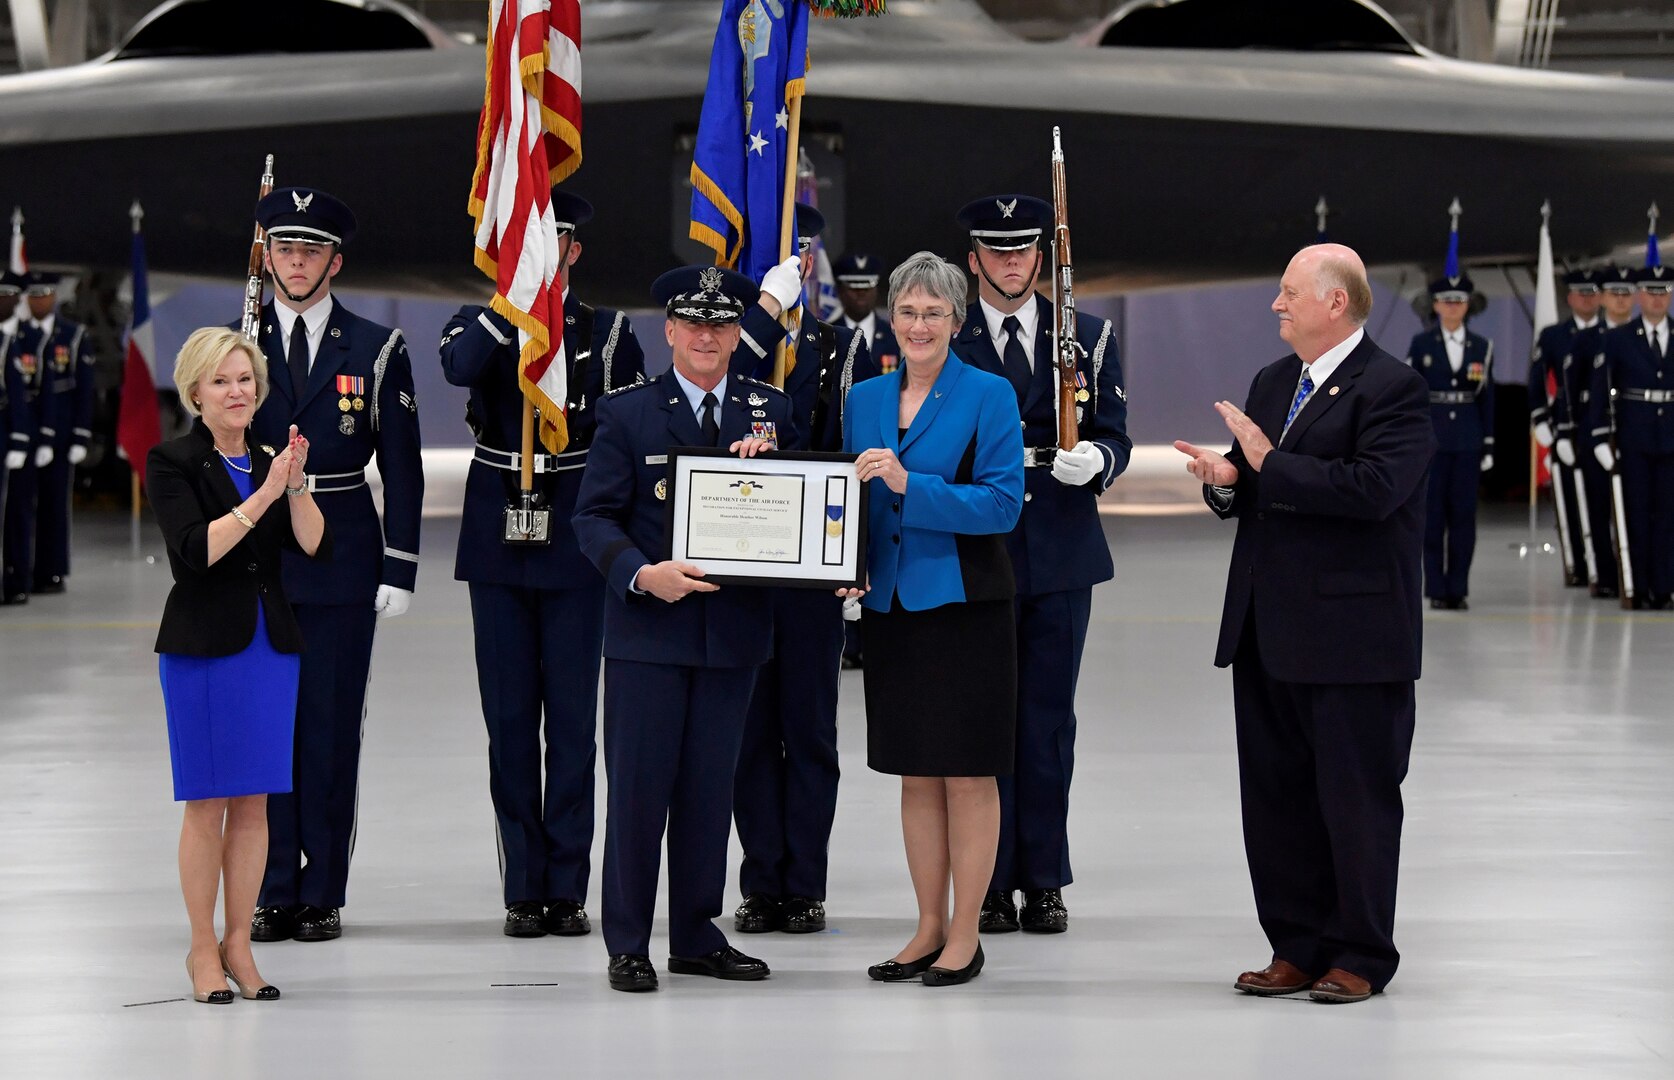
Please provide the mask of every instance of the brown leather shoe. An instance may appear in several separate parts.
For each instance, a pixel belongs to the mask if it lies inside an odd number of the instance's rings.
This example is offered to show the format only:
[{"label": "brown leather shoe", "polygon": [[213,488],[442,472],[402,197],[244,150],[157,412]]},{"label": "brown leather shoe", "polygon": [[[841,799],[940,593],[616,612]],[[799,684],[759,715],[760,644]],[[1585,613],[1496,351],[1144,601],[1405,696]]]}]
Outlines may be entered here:
[{"label": "brown leather shoe", "polygon": [[1339,968],[1333,968],[1311,985],[1310,996],[1315,1001],[1334,1004],[1359,1002],[1368,999],[1373,993],[1370,983],[1365,979]]},{"label": "brown leather shoe", "polygon": [[1266,968],[1259,971],[1247,971],[1241,974],[1235,982],[1235,988],[1243,992],[1259,996],[1279,996],[1297,993],[1316,985],[1315,978],[1288,962],[1275,958]]}]

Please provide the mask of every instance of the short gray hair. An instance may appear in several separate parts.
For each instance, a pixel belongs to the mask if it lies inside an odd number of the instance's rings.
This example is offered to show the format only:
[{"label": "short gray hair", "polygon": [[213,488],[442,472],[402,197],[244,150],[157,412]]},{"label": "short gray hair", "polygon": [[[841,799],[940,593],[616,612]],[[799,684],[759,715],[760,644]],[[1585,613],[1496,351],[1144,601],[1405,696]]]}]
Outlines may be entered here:
[{"label": "short gray hair", "polygon": [[888,306],[892,315],[898,298],[915,289],[920,289],[937,299],[947,301],[952,308],[953,326],[957,329],[963,322],[967,304],[968,288],[965,273],[932,251],[918,251],[901,263],[892,271],[889,279]]}]

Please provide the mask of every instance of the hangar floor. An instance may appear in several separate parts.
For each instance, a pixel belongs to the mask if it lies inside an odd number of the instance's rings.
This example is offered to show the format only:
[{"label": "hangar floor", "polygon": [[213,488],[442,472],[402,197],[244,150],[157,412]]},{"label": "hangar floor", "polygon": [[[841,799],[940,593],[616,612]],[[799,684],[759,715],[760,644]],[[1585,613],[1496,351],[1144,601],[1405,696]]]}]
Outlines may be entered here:
[{"label": "hangar floor", "polygon": [[[515,941],[500,936],[495,849],[464,587],[450,579],[455,520],[427,519],[421,589],[412,613],[380,629],[365,740],[359,839],[344,938],[334,943],[260,946],[263,972],[285,990],[283,1002],[209,1009],[189,1002],[180,958],[187,944],[173,861],[177,833],[151,633],[169,583],[166,563],[130,559],[124,520],[82,517],[70,594],[0,611],[0,910],[3,914],[0,1044],[8,1077],[778,1076],[1513,1077],[1668,1077],[1674,1069],[1674,904],[1674,616],[1626,613],[1559,587],[1555,556],[1520,560],[1508,547],[1524,530],[1509,514],[1483,529],[1470,613],[1431,613],[1411,776],[1398,936],[1406,961],[1387,995],[1350,1008],[1243,997],[1229,984],[1267,956],[1253,913],[1239,835],[1229,680],[1209,664],[1231,529],[1205,514],[1106,517],[1119,577],[1098,591],[1083,678],[1069,935],[988,939],[989,967],[972,985],[940,991],[869,983],[863,973],[910,934],[911,897],[900,846],[894,781],[866,770],[859,673],[845,673],[841,738],[846,768],[832,853],[831,933],[734,940],[775,968],[767,984],[728,984],[664,974],[661,993],[631,997],[607,989],[600,937]],[[161,554],[149,525],[144,549]]]}]

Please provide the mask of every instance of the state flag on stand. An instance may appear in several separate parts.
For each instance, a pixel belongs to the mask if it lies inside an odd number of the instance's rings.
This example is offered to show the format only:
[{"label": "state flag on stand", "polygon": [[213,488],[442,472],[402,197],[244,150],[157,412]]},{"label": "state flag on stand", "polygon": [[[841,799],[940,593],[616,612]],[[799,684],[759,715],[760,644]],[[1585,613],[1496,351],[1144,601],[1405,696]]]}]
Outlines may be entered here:
[{"label": "state flag on stand", "polygon": [[475,262],[497,285],[491,307],[518,328],[520,341],[519,386],[539,410],[538,435],[548,452],[559,453],[569,440],[563,411],[568,397],[558,243],[550,201],[550,188],[573,173],[581,163],[580,0],[490,0],[485,98],[479,120],[477,160],[468,207],[475,221]]},{"label": "state flag on stand", "polygon": [[[1535,301],[1532,336],[1537,342],[1544,329],[1559,323],[1555,263],[1548,217],[1550,209],[1549,204],[1543,208],[1543,218],[1538,239],[1538,255],[1535,279]],[[1551,481],[1551,450],[1530,441],[1536,457],[1536,487],[1550,486]],[[1558,390],[1555,377],[1549,372],[1545,389],[1548,400],[1555,400]]]},{"label": "state flag on stand", "polygon": [[155,347],[149,302],[143,235],[140,227],[141,211],[137,201],[131,211],[133,230],[131,271],[132,277],[132,315],[127,337],[124,374],[117,425],[117,440],[119,448],[143,483],[146,456],[151,448],[161,441],[160,420],[156,398]]}]

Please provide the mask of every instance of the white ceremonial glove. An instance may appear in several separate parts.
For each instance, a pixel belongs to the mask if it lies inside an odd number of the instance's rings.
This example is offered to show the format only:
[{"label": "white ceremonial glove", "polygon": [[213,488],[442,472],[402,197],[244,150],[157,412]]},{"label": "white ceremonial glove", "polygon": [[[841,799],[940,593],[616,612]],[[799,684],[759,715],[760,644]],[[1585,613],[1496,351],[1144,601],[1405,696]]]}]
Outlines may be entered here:
[{"label": "white ceremonial glove", "polygon": [[1080,441],[1070,450],[1058,449],[1051,467],[1051,475],[1062,484],[1074,487],[1084,485],[1102,473],[1105,461],[1103,453],[1090,441]]},{"label": "white ceremonial glove", "polygon": [[409,608],[413,594],[410,590],[406,590],[382,583],[378,588],[374,603],[374,607],[380,619],[397,617],[405,613]]},{"label": "white ceremonial glove", "polygon": [[82,464],[88,456],[87,447],[77,444],[68,448],[67,453],[67,461],[73,466]]},{"label": "white ceremonial glove", "polygon": [[1481,460],[1480,471],[1484,473],[1489,471],[1493,468],[1494,459],[1492,454],[1486,454]]},{"label": "white ceremonial glove", "polygon": [[1572,441],[1568,439],[1558,439],[1554,445],[1555,453],[1560,462],[1567,467],[1573,467],[1575,463],[1575,455]]},{"label": "white ceremonial glove", "polygon": [[783,310],[788,311],[800,300],[802,291],[801,260],[799,255],[794,255],[767,271],[761,283],[761,290],[767,293],[777,300]]},{"label": "white ceremonial glove", "polygon": [[42,446],[37,448],[35,455],[35,464],[37,468],[44,468],[50,465],[55,455],[52,446]]},{"label": "white ceremonial glove", "polygon": [[26,464],[27,458],[27,453],[23,450],[12,450],[7,452],[5,459],[5,467],[9,470],[15,470],[20,469]]},{"label": "white ceremonial glove", "polygon": [[1613,471],[1615,460],[1611,447],[1605,443],[1600,443],[1594,447],[1595,458],[1603,469],[1607,471]]},{"label": "white ceremonial glove", "polygon": [[842,606],[842,616],[845,622],[859,621],[862,614],[862,603],[860,597],[845,597]]},{"label": "white ceremonial glove", "polygon": [[1535,424],[1533,428],[1534,437],[1538,445],[1543,448],[1550,448],[1554,442],[1554,435],[1551,426],[1544,421]]}]

